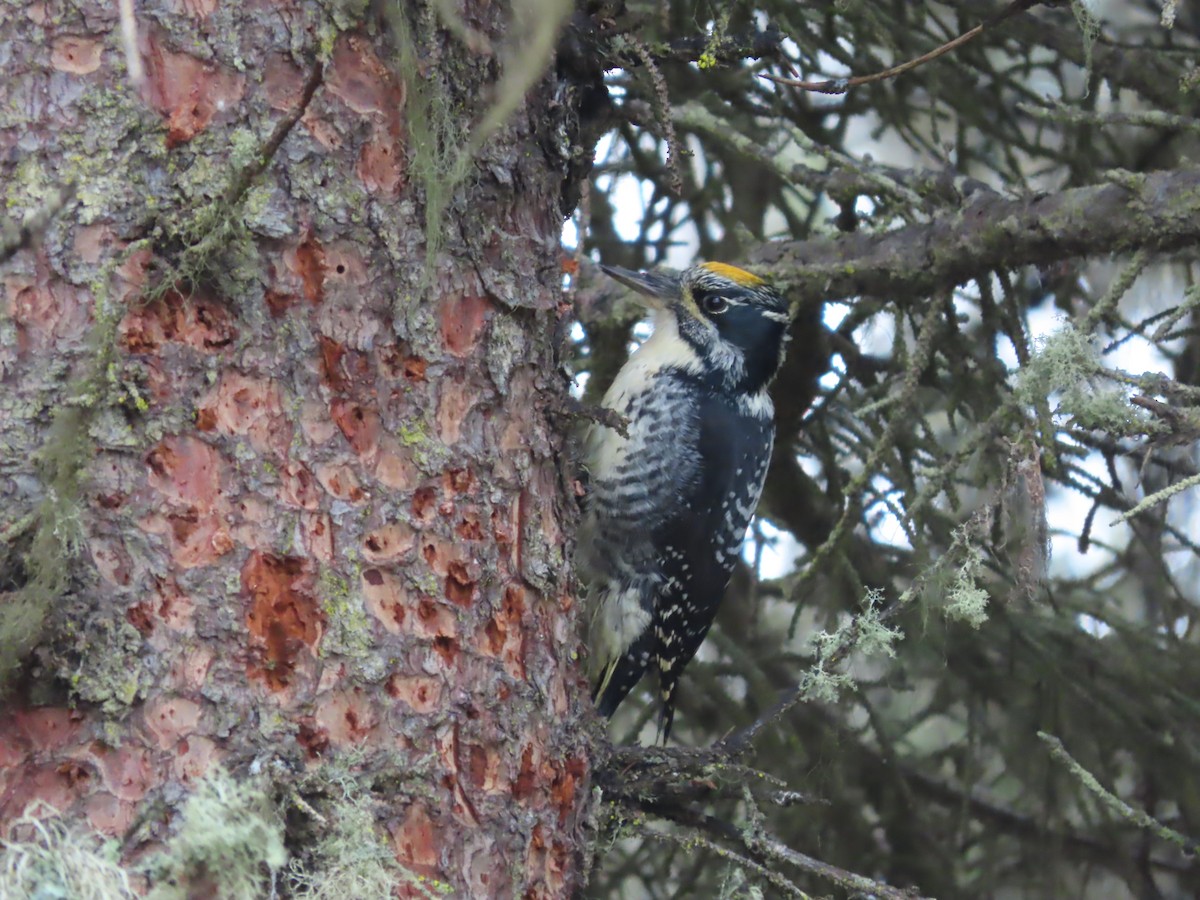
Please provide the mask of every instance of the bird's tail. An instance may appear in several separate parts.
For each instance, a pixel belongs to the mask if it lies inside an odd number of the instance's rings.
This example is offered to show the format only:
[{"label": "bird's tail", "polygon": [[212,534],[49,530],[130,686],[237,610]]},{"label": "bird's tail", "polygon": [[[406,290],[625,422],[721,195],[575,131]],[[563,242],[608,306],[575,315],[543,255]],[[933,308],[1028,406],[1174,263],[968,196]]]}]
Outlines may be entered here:
[{"label": "bird's tail", "polygon": [[620,703],[620,699],[614,699],[615,693],[609,690],[619,662],[619,658],[611,661],[605,666],[593,691],[593,700],[596,704],[599,713],[606,718],[610,718]]},{"label": "bird's tail", "polygon": [[674,692],[676,684],[674,681],[669,682],[662,681],[660,690],[661,702],[661,710],[659,718],[658,738],[661,745],[666,746],[672,727],[675,710]]},{"label": "bird's tail", "polygon": [[611,717],[620,704],[640,680],[646,667],[638,663],[642,653],[639,640],[625,654],[610,661],[604,666],[593,692],[593,697],[600,715]]}]

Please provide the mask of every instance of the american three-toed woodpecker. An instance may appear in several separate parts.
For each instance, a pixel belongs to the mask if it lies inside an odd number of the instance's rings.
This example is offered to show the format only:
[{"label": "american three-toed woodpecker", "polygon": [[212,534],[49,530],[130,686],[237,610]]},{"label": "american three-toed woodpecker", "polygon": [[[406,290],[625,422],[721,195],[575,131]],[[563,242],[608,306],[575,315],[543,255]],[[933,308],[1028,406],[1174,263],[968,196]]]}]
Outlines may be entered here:
[{"label": "american three-toed woodpecker", "polygon": [[588,636],[598,709],[609,717],[649,668],[657,673],[662,702],[661,731],[665,741],[673,720],[676,680],[701,645],[726,589],[766,476],[774,437],[773,406],[767,389],[781,362],[790,313],[786,300],[765,280],[733,266],[707,262],[677,274],[641,273],[605,266],[607,274],[648,298],[653,311],[653,333],[623,366],[602,403],[628,419],[627,435],[599,423],[591,427],[583,450],[589,483],[578,543],[578,569],[591,609]]}]

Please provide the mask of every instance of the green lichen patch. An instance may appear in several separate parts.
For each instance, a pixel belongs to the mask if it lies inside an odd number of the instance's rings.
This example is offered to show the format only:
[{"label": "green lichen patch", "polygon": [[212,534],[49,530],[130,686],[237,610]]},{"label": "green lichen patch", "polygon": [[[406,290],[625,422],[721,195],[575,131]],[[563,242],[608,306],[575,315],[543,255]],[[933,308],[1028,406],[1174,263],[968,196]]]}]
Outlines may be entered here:
[{"label": "green lichen patch", "polygon": [[370,656],[375,643],[373,631],[373,619],[366,611],[361,593],[351,587],[350,583],[329,569],[323,569],[319,578],[318,591],[322,609],[326,615],[327,628],[322,640],[320,651],[322,656],[337,655],[358,659],[364,659]]},{"label": "green lichen patch", "polygon": [[94,612],[85,616],[88,626],[84,629],[64,629],[63,642],[69,646],[66,656],[75,662],[62,661],[59,672],[69,684],[73,698],[79,701],[96,705],[106,714],[114,716],[122,713],[137,700],[145,696],[151,674],[143,667],[139,656],[143,640],[138,631],[123,618],[113,619]]},{"label": "green lichen patch", "polygon": [[432,438],[423,422],[413,421],[402,424],[396,434],[402,445],[412,450],[412,459],[419,469],[428,474],[440,473],[449,463],[450,451],[440,442]]}]

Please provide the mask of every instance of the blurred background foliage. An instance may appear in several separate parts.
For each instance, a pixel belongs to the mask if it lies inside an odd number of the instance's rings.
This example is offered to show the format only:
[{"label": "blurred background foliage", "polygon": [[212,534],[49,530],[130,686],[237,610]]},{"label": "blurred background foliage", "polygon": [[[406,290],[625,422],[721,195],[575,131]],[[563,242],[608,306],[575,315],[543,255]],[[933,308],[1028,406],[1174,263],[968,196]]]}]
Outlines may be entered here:
[{"label": "blurred background foliage", "polygon": [[[811,859],[933,897],[1190,897],[1200,895],[1200,865],[1178,845],[1200,833],[1200,686],[1196,436],[1200,435],[1200,339],[1196,327],[1195,253],[1138,253],[1031,266],[1016,254],[942,294],[833,297],[801,309],[785,369],[774,391],[781,430],[758,521],[716,627],[683,679],[674,740],[698,748],[737,733],[753,764],[804,795],[707,801],[703,816],[774,837]],[[1200,3],[1129,0],[1086,4],[824,0],[631,2],[587,10],[606,29],[608,107],[592,175],[567,236],[579,236],[574,369],[581,394],[594,403],[644,331],[639,308],[591,264],[684,267],[697,258],[736,262],[788,282],[787,268],[755,265],[770,242],[888,231],[951,216],[982,192],[1022,199],[1189,165],[1197,153]],[[856,888],[820,877],[819,867],[774,857],[787,882],[770,880],[673,823],[615,810],[621,826],[599,850],[589,897],[856,896]],[[1006,9],[1018,12],[971,41],[907,73],[833,94],[799,90],[760,76],[821,80],[870,74],[922,55]],[[613,723],[615,744],[652,741],[650,692],[637,691]]]}]

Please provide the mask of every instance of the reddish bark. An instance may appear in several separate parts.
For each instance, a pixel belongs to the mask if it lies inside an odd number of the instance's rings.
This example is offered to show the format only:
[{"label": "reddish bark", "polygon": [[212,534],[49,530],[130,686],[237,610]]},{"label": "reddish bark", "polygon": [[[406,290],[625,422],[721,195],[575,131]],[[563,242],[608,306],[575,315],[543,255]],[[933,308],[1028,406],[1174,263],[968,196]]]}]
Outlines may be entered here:
[{"label": "reddish bark", "polygon": [[[79,180],[88,202],[68,210],[39,247],[18,253],[0,277],[16,344],[0,346],[0,391],[23,398],[16,414],[0,418],[0,440],[34,457],[47,440],[49,412],[85,383],[93,396],[76,439],[90,444],[80,476],[84,555],[70,559],[71,594],[57,602],[27,674],[0,710],[0,827],[39,797],[99,831],[120,837],[151,801],[164,805],[127,852],[137,856],[169,837],[181,794],[218,761],[238,776],[255,760],[282,759],[289,771],[315,773],[349,750],[361,754],[362,790],[381,784],[379,827],[409,870],[448,883],[456,896],[564,896],[576,882],[588,771],[587,708],[575,668],[574,607],[568,595],[555,431],[541,411],[558,391],[551,341],[559,305],[559,172],[537,147],[547,116],[540,86],[491,143],[440,227],[446,242],[427,275],[422,195],[408,179],[407,85],[371,28],[340,35],[307,107],[261,175],[238,193],[237,177],[257,159],[232,147],[264,143],[287,114],[297,114],[326,23],[321,4],[138,3],[145,81],[139,97],[126,83],[115,3],[91,1],[12,12],[0,32],[15,57],[1,91],[37,118],[0,134],[0,177],[17,212],[39,205],[31,170]],[[234,197],[232,236],[159,292],[148,294],[198,240],[214,199]],[[476,103],[495,67],[447,40],[467,77],[459,97]],[[499,37],[505,13],[481,2],[470,20]],[[24,492],[18,512],[39,510],[46,485]],[[136,635],[118,647],[104,638],[122,627]],[[91,159],[71,173],[60,159]],[[82,657],[77,684],[63,679]],[[129,254],[135,237],[159,235]]]}]

